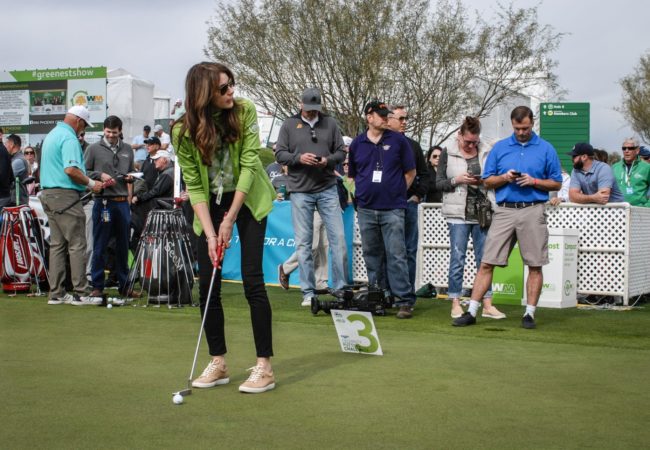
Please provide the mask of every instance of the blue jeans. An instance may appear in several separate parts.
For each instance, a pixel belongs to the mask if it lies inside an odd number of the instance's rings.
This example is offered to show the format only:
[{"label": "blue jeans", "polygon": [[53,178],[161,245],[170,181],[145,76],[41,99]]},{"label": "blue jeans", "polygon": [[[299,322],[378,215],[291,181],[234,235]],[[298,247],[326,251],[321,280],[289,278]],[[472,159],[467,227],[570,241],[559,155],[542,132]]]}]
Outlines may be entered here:
[{"label": "blue jeans", "polygon": [[102,199],[96,198],[94,203],[92,215],[93,225],[93,250],[91,271],[92,287],[101,291],[104,289],[105,278],[106,250],[111,236],[116,237],[115,252],[115,263],[120,293],[124,293],[127,287],[129,238],[131,217],[129,202],[121,202],[107,201],[107,206],[110,216],[110,222],[102,222],[102,212],[104,208]]},{"label": "blue jeans", "polygon": [[314,211],[318,211],[325,226],[329,243],[332,272],[332,288],[341,290],[346,283],[345,274],[346,252],[342,214],[336,184],[325,190],[317,193],[305,193],[295,192],[291,193],[292,216],[300,274],[300,284],[303,298],[313,297],[316,285],[312,252]]},{"label": "blue jeans", "polygon": [[396,302],[397,306],[414,306],[416,299],[412,286],[409,280],[404,234],[405,210],[401,209],[389,210],[376,210],[359,208],[357,214],[362,244],[363,255],[370,284],[379,284],[384,272],[383,266],[384,260],[386,265],[386,273],[392,294],[398,298]]},{"label": "blue jeans", "polygon": [[[484,245],[486,238],[488,229],[483,229],[477,224],[458,224],[448,223],[450,235],[450,258],[448,284],[448,297],[452,299],[461,297],[463,286],[463,279],[466,254],[470,233],[472,237],[474,253],[477,270],[479,266],[482,258]],[[484,298],[492,298],[492,292],[490,289],[484,296]]]},{"label": "blue jeans", "polygon": [[408,266],[409,280],[412,286],[415,286],[416,264],[418,240],[418,208],[419,204],[414,202],[408,202],[405,212],[405,237],[406,253]]}]

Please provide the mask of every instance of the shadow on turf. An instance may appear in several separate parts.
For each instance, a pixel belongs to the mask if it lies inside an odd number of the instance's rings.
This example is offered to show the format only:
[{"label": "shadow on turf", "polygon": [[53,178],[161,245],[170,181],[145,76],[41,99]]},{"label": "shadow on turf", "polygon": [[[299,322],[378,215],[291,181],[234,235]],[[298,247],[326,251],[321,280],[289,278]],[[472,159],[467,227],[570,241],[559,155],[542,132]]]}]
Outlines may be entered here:
[{"label": "shadow on turf", "polygon": [[283,358],[281,363],[283,375],[282,376],[282,384],[287,384],[296,383],[314,377],[322,377],[324,367],[328,370],[351,364],[356,360],[350,356],[359,356],[357,355],[346,354],[339,351],[321,352],[310,354],[288,359]]}]

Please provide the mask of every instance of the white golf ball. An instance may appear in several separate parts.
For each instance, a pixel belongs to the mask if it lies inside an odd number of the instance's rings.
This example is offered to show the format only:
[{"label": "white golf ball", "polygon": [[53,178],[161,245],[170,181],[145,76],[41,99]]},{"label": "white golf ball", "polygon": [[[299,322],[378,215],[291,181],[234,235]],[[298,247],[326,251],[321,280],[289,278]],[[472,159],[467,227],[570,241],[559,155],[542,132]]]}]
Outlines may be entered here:
[{"label": "white golf ball", "polygon": [[182,404],[184,400],[183,396],[179,394],[175,394],[172,399],[174,404],[180,405],[181,404]]},{"label": "white golf ball", "polygon": [[113,305],[109,303],[106,307],[109,309],[110,309],[114,306]]}]

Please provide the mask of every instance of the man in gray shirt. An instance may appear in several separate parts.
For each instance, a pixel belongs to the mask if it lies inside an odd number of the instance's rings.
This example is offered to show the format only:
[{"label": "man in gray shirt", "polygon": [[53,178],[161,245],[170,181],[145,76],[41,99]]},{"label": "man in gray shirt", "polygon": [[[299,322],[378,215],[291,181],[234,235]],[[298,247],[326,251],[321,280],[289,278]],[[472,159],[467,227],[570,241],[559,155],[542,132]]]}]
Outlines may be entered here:
[{"label": "man in gray shirt", "polygon": [[131,217],[130,206],[132,194],[132,178],[126,174],[134,171],[134,153],[131,147],[119,138],[122,128],[122,120],[116,116],[108,116],[104,122],[104,136],[100,141],[89,146],[84,154],[86,170],[90,178],[104,182],[115,179],[116,183],[112,186],[105,189],[101,195],[95,196],[92,215],[93,225],[93,247],[91,275],[93,291],[91,297],[101,296],[105,286],[105,277],[106,251],[110,237],[115,236],[115,262],[120,294],[131,296],[127,291],[128,261],[128,251]]},{"label": "man in gray shirt", "polygon": [[620,190],[616,181],[612,170],[610,166],[602,162],[594,160],[594,151],[592,146],[587,143],[577,143],[568,154],[572,157],[574,169],[572,172],[569,189],[569,198],[570,202],[583,204],[590,203],[605,204],[613,202],[625,202],[624,197]]},{"label": "man in gray shirt", "polygon": [[314,267],[312,251],[314,212],[319,212],[325,225],[331,250],[332,284],[334,289],[340,289],[346,284],[345,275],[346,252],[343,223],[337,188],[337,179],[334,173],[335,167],[344,161],[346,155],[342,136],[334,119],[322,114],[321,95],[317,88],[308,88],[303,93],[300,113],[285,120],[281,128],[276,145],[276,159],[278,163],[288,166],[288,189],[291,193],[292,215],[300,272],[300,283],[303,296],[302,306],[310,306],[312,299],[316,297]]}]

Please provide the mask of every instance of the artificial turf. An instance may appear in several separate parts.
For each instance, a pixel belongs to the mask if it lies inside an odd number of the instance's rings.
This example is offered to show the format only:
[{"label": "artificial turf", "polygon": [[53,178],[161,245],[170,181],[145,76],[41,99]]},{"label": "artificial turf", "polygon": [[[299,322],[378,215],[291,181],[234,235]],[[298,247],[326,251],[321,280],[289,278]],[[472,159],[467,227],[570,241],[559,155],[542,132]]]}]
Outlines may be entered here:
[{"label": "artificial turf", "polygon": [[[650,306],[624,311],[538,309],[536,331],[520,328],[521,306],[499,306],[509,317],[500,321],[481,319],[475,327],[451,328],[448,302],[441,300],[419,300],[413,320],[396,320],[393,315],[374,318],[385,356],[371,356],[341,353],[331,318],[321,313],[315,317],[300,305],[300,292],[268,288],[274,311],[274,333],[276,390],[260,395],[240,394],[236,387],[247,378],[245,369],[254,364],[254,352],[247,306],[239,284],[224,284],[224,302],[231,384],[207,390],[195,390],[181,406],[172,405],[171,393],[185,387],[199,327],[198,308],[119,307],[109,310],[99,307],[47,306],[45,298],[0,297],[0,448],[550,448],[647,448],[650,436],[647,381],[650,370]],[[203,344],[197,372],[201,371],[209,358]]]}]

